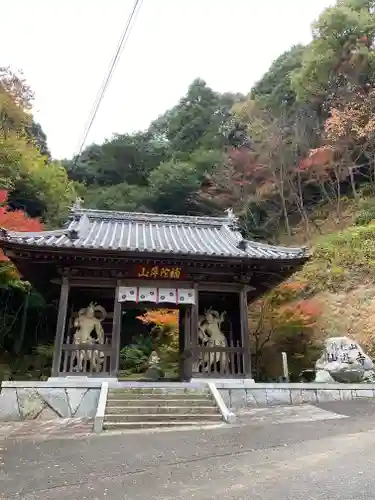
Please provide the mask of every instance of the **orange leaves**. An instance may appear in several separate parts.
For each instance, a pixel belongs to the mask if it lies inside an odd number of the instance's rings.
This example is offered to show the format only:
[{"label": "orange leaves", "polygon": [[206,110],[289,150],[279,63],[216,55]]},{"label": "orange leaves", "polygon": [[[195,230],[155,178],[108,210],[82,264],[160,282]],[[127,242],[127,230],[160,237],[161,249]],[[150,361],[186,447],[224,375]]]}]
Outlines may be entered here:
[{"label": "orange leaves", "polygon": [[294,281],[283,283],[273,290],[271,296],[271,301],[273,305],[277,305],[284,304],[297,299],[307,288],[307,284],[305,283]]},{"label": "orange leaves", "polygon": [[282,290],[286,290],[294,292],[300,292],[306,288],[306,283],[296,282],[287,282],[282,284],[278,287]]},{"label": "orange leaves", "polygon": [[280,285],[270,293],[263,298],[251,304],[249,311],[249,321],[260,320],[262,327],[269,331],[274,332],[292,333],[296,331],[304,331],[313,328],[321,312],[321,304],[314,298],[303,298],[308,285],[309,284],[295,281],[291,281]]},{"label": "orange leaves", "polygon": [[11,230],[16,231],[22,231],[35,232],[43,230],[43,226],[38,219],[33,219],[27,216],[22,210],[10,211],[7,210],[7,207],[0,207],[0,227]]},{"label": "orange leaves", "polygon": [[361,36],[358,40],[360,43],[364,43],[367,44],[368,42],[368,38],[365,34],[365,36]]},{"label": "orange leaves", "polygon": [[271,174],[267,168],[259,162],[258,156],[247,148],[229,148],[226,152],[226,159],[222,166],[218,169],[210,179],[209,185],[204,187],[203,193],[203,197],[213,200],[220,205],[224,207],[231,206],[235,209],[241,210],[248,199],[254,196],[259,198],[267,196],[275,190],[274,183]]},{"label": "orange leaves", "polygon": [[0,204],[3,204],[7,202],[8,196],[8,192],[5,190],[0,190]]},{"label": "orange leaves", "polygon": [[165,327],[163,326],[174,327],[178,327],[178,310],[162,309],[152,310],[148,311],[143,315],[136,318],[145,324],[151,325],[152,324],[159,327]]},{"label": "orange leaves", "polygon": [[[22,210],[16,210],[14,211],[10,210],[6,204],[8,198],[8,194],[6,190],[0,190],[0,204],[3,204],[0,207],[0,228],[16,231],[20,231],[35,232],[43,230],[43,226],[39,220],[31,218]],[[0,249],[0,261],[7,261],[8,259]]]},{"label": "orange leaves", "polygon": [[350,102],[338,101],[335,107],[331,109],[329,118],[325,122],[324,127],[323,146],[311,150],[306,158],[302,160],[299,167],[300,171],[304,171],[324,181],[334,169],[340,180],[344,180],[347,175],[346,163],[353,164],[354,158],[358,158],[363,154],[372,156],[375,142],[375,89],[368,92],[352,91]]},{"label": "orange leaves", "polygon": [[286,326],[292,324],[304,329],[313,327],[315,324],[318,317],[322,311],[321,307],[317,300],[313,299],[301,299],[294,302],[279,307],[278,312],[278,321]]},{"label": "orange leaves", "polygon": [[332,164],[335,158],[335,150],[330,146],[322,146],[322,147],[310,150],[309,154],[305,159],[301,161],[300,166],[300,170],[305,171],[314,171],[323,173],[325,172],[325,168]]},{"label": "orange leaves", "polygon": [[350,143],[360,140],[367,139],[375,132],[375,120],[374,116],[375,108],[375,89],[367,93],[358,93],[354,95],[350,102],[346,103],[342,107],[332,109],[330,117],[326,120],[325,127],[325,133],[328,140],[332,143],[336,143],[345,139]]}]

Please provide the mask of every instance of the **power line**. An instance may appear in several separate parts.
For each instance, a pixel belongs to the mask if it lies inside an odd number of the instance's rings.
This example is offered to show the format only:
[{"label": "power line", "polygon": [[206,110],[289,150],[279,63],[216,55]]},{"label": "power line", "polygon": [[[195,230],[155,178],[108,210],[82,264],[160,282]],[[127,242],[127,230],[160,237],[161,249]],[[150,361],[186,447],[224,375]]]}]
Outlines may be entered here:
[{"label": "power line", "polygon": [[131,32],[142,4],[143,0],[135,0],[134,4],[118,43],[115,54],[111,61],[107,74],[98,92],[92,109],[84,131],[83,137],[80,144],[76,158],[81,154],[94,121],[98,112],[100,106],[113,75]]}]

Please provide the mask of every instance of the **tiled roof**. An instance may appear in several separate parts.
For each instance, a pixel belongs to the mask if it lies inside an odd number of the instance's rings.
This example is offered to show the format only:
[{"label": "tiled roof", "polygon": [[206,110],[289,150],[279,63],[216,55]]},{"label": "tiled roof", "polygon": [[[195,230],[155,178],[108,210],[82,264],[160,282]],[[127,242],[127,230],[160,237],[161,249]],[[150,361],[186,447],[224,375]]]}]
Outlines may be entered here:
[{"label": "tiled roof", "polygon": [[0,232],[0,247],[1,240],[16,243],[41,247],[89,249],[180,255],[266,259],[294,260],[307,258],[306,250],[302,248],[292,248],[276,246],[244,240],[236,227],[235,219],[228,214],[228,217],[202,217],[104,211],[84,209],[76,209],[67,226],[61,230],[32,233],[5,231]]}]

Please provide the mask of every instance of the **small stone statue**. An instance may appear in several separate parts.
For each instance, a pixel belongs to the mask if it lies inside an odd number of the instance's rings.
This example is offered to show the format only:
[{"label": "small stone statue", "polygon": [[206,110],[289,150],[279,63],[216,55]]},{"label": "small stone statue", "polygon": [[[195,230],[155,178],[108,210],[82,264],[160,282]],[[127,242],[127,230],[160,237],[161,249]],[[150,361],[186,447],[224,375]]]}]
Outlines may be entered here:
[{"label": "small stone statue", "polygon": [[149,367],[158,367],[160,364],[160,359],[156,351],[152,351],[151,355],[150,355],[148,363]]},{"label": "small stone statue", "polygon": [[156,351],[152,351],[148,361],[148,368],[142,380],[147,381],[157,381],[164,377],[164,373],[160,366],[160,358],[157,353]]}]

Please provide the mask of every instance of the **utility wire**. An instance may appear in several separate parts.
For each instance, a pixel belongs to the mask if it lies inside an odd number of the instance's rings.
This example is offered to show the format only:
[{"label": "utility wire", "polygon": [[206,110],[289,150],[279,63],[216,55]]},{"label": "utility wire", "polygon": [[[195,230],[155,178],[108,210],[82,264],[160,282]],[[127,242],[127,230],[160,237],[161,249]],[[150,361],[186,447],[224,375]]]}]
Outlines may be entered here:
[{"label": "utility wire", "polygon": [[134,4],[118,43],[115,54],[111,61],[107,74],[98,92],[92,109],[88,119],[78,151],[78,152],[75,156],[76,160],[82,152],[86,142],[87,138],[97,114],[101,103],[108,88],[108,87],[126,44],[131,32],[142,4],[143,0],[135,0]]}]

